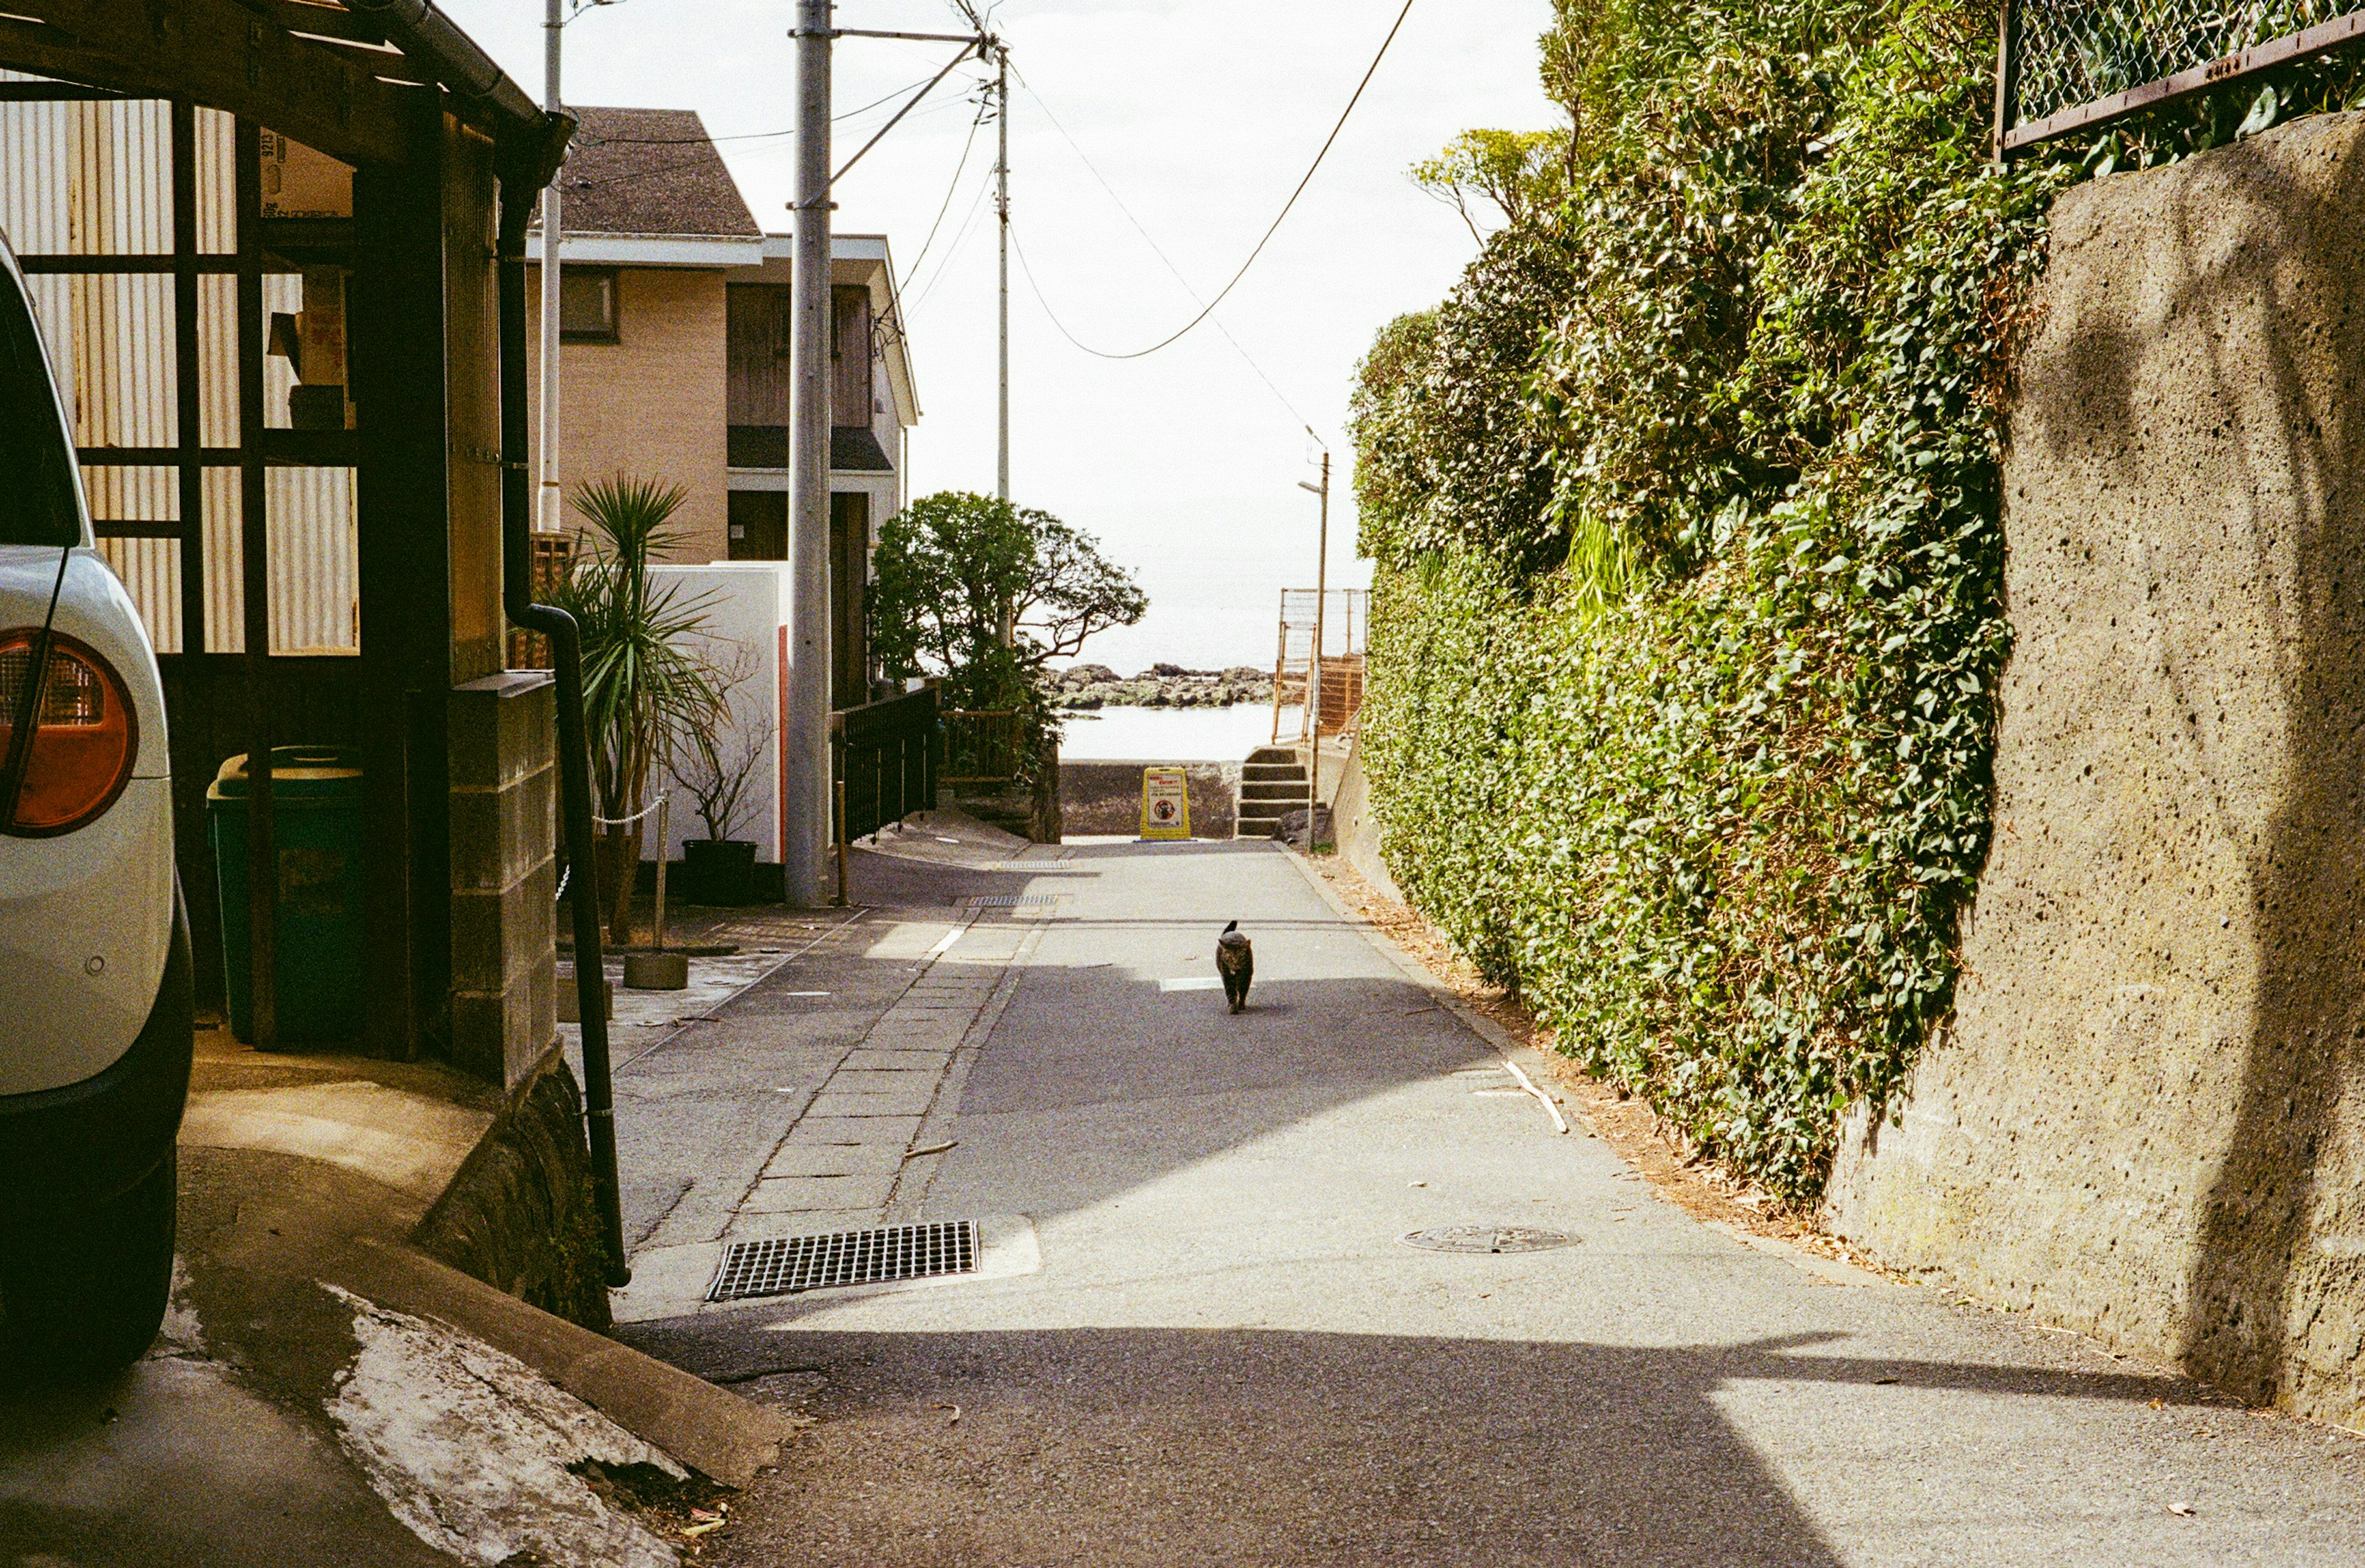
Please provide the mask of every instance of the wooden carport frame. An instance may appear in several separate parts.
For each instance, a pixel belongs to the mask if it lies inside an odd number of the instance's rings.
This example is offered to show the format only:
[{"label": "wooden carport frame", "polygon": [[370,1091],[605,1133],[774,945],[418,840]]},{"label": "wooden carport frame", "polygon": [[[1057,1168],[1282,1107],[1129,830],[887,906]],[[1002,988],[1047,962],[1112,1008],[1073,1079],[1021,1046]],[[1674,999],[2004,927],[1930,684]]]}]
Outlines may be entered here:
[{"label": "wooden carport frame", "polygon": [[[503,616],[550,635],[559,668],[559,767],[580,954],[600,952],[577,650],[571,621],[526,600],[523,410],[521,292],[523,218],[562,156],[572,121],[543,113],[427,0],[11,0],[0,20],[0,66],[51,79],[6,85],[10,98],[132,96],[170,103],[174,155],[170,254],[25,256],[27,273],[171,274],[174,282],[176,407],[172,447],[83,448],[83,464],[169,467],[177,473],[180,517],[171,523],[106,519],[103,534],[178,538],[184,620],[196,644],[165,662],[182,858],[204,834],[203,794],[226,732],[263,766],[251,768],[248,863],[275,868],[270,754],[290,711],[331,712],[364,748],[370,1021],[365,1045],[374,1054],[409,1058],[431,1049],[448,1006],[452,953],[448,700],[458,684],[502,668]],[[266,128],[353,167],[353,215],[342,242],[349,273],[349,392],[359,411],[352,431],[266,430],[263,404],[264,244],[259,138]],[[275,463],[351,467],[358,518],[359,660],[271,655],[263,470]],[[240,471],[243,651],[206,653],[202,476],[223,466]],[[198,280],[210,272],[236,277],[238,441],[231,446],[202,446],[198,400]],[[615,1281],[624,1277],[599,963],[578,964],[594,1178]],[[200,106],[235,115],[236,250],[225,255],[197,250],[195,115]],[[276,1044],[273,985],[277,876],[249,878],[256,1044]],[[488,498],[495,533],[455,527],[455,495]],[[499,274],[472,322],[446,292]],[[456,347],[473,354],[474,383],[453,377]],[[234,689],[244,697],[234,727],[221,724]],[[189,888],[193,908],[212,890]]]}]

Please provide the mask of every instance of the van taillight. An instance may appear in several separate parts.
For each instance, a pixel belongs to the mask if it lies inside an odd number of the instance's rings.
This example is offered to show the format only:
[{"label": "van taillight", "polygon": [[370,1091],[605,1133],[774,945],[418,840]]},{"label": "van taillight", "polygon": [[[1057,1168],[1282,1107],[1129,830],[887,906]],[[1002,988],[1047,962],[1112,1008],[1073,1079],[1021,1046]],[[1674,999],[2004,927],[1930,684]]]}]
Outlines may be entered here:
[{"label": "van taillight", "polygon": [[[119,676],[95,650],[72,637],[52,633],[26,774],[13,816],[0,829],[17,836],[49,836],[73,831],[102,814],[121,793],[137,757],[137,723],[130,699]],[[16,723],[40,632],[30,627],[0,631],[0,770],[13,753]],[[0,772],[0,791],[6,790],[6,774]]]}]

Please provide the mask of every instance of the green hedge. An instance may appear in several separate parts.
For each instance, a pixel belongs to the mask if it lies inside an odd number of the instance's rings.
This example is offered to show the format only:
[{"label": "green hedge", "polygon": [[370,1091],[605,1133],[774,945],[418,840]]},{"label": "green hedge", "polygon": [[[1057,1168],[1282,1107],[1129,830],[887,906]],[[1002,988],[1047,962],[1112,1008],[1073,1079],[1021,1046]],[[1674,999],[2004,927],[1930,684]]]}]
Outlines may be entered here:
[{"label": "green hedge", "polygon": [[1621,78],[1583,101],[1565,198],[1494,236],[1452,299],[1388,330],[1363,367],[1355,405],[1364,549],[1380,563],[1364,751],[1395,877],[1492,979],[1518,988],[1574,1055],[1644,1093],[1690,1134],[1789,1200],[1810,1201],[1826,1174],[1839,1107],[1891,1088],[1952,998],[1956,928],[1987,842],[1993,685],[2006,651],[1997,511],[1999,407],[2056,171],[1992,169],[1976,93],[1988,18],[1946,7],[1767,21],[1695,11],[1657,82]]}]

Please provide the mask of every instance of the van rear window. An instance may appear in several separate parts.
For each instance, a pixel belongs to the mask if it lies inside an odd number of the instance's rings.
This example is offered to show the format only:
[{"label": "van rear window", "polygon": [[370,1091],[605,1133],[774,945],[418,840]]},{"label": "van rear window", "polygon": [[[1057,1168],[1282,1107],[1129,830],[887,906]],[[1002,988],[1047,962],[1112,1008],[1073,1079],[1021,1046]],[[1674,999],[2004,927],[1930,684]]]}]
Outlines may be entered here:
[{"label": "van rear window", "polygon": [[62,433],[54,396],[28,308],[12,279],[0,272],[0,544],[72,545],[81,539],[68,454]]}]

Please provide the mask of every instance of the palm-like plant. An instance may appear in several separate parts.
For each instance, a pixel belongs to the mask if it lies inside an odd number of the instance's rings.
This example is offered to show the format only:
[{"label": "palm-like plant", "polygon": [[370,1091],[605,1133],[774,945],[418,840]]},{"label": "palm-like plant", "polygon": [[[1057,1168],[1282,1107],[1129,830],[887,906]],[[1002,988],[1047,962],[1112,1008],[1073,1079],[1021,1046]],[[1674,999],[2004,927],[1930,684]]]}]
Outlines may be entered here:
[{"label": "palm-like plant", "polygon": [[[590,529],[588,543],[555,598],[580,627],[585,715],[600,815],[618,821],[637,812],[652,768],[667,762],[680,737],[712,728],[724,698],[714,665],[695,644],[704,622],[704,599],[678,604],[674,588],[651,589],[647,567],[679,536],[670,521],[687,497],[681,487],[620,475],[578,487],[570,503]],[[607,834],[600,872],[611,893],[610,941],[621,946],[630,939],[630,915],[644,823],[637,822]]]}]

